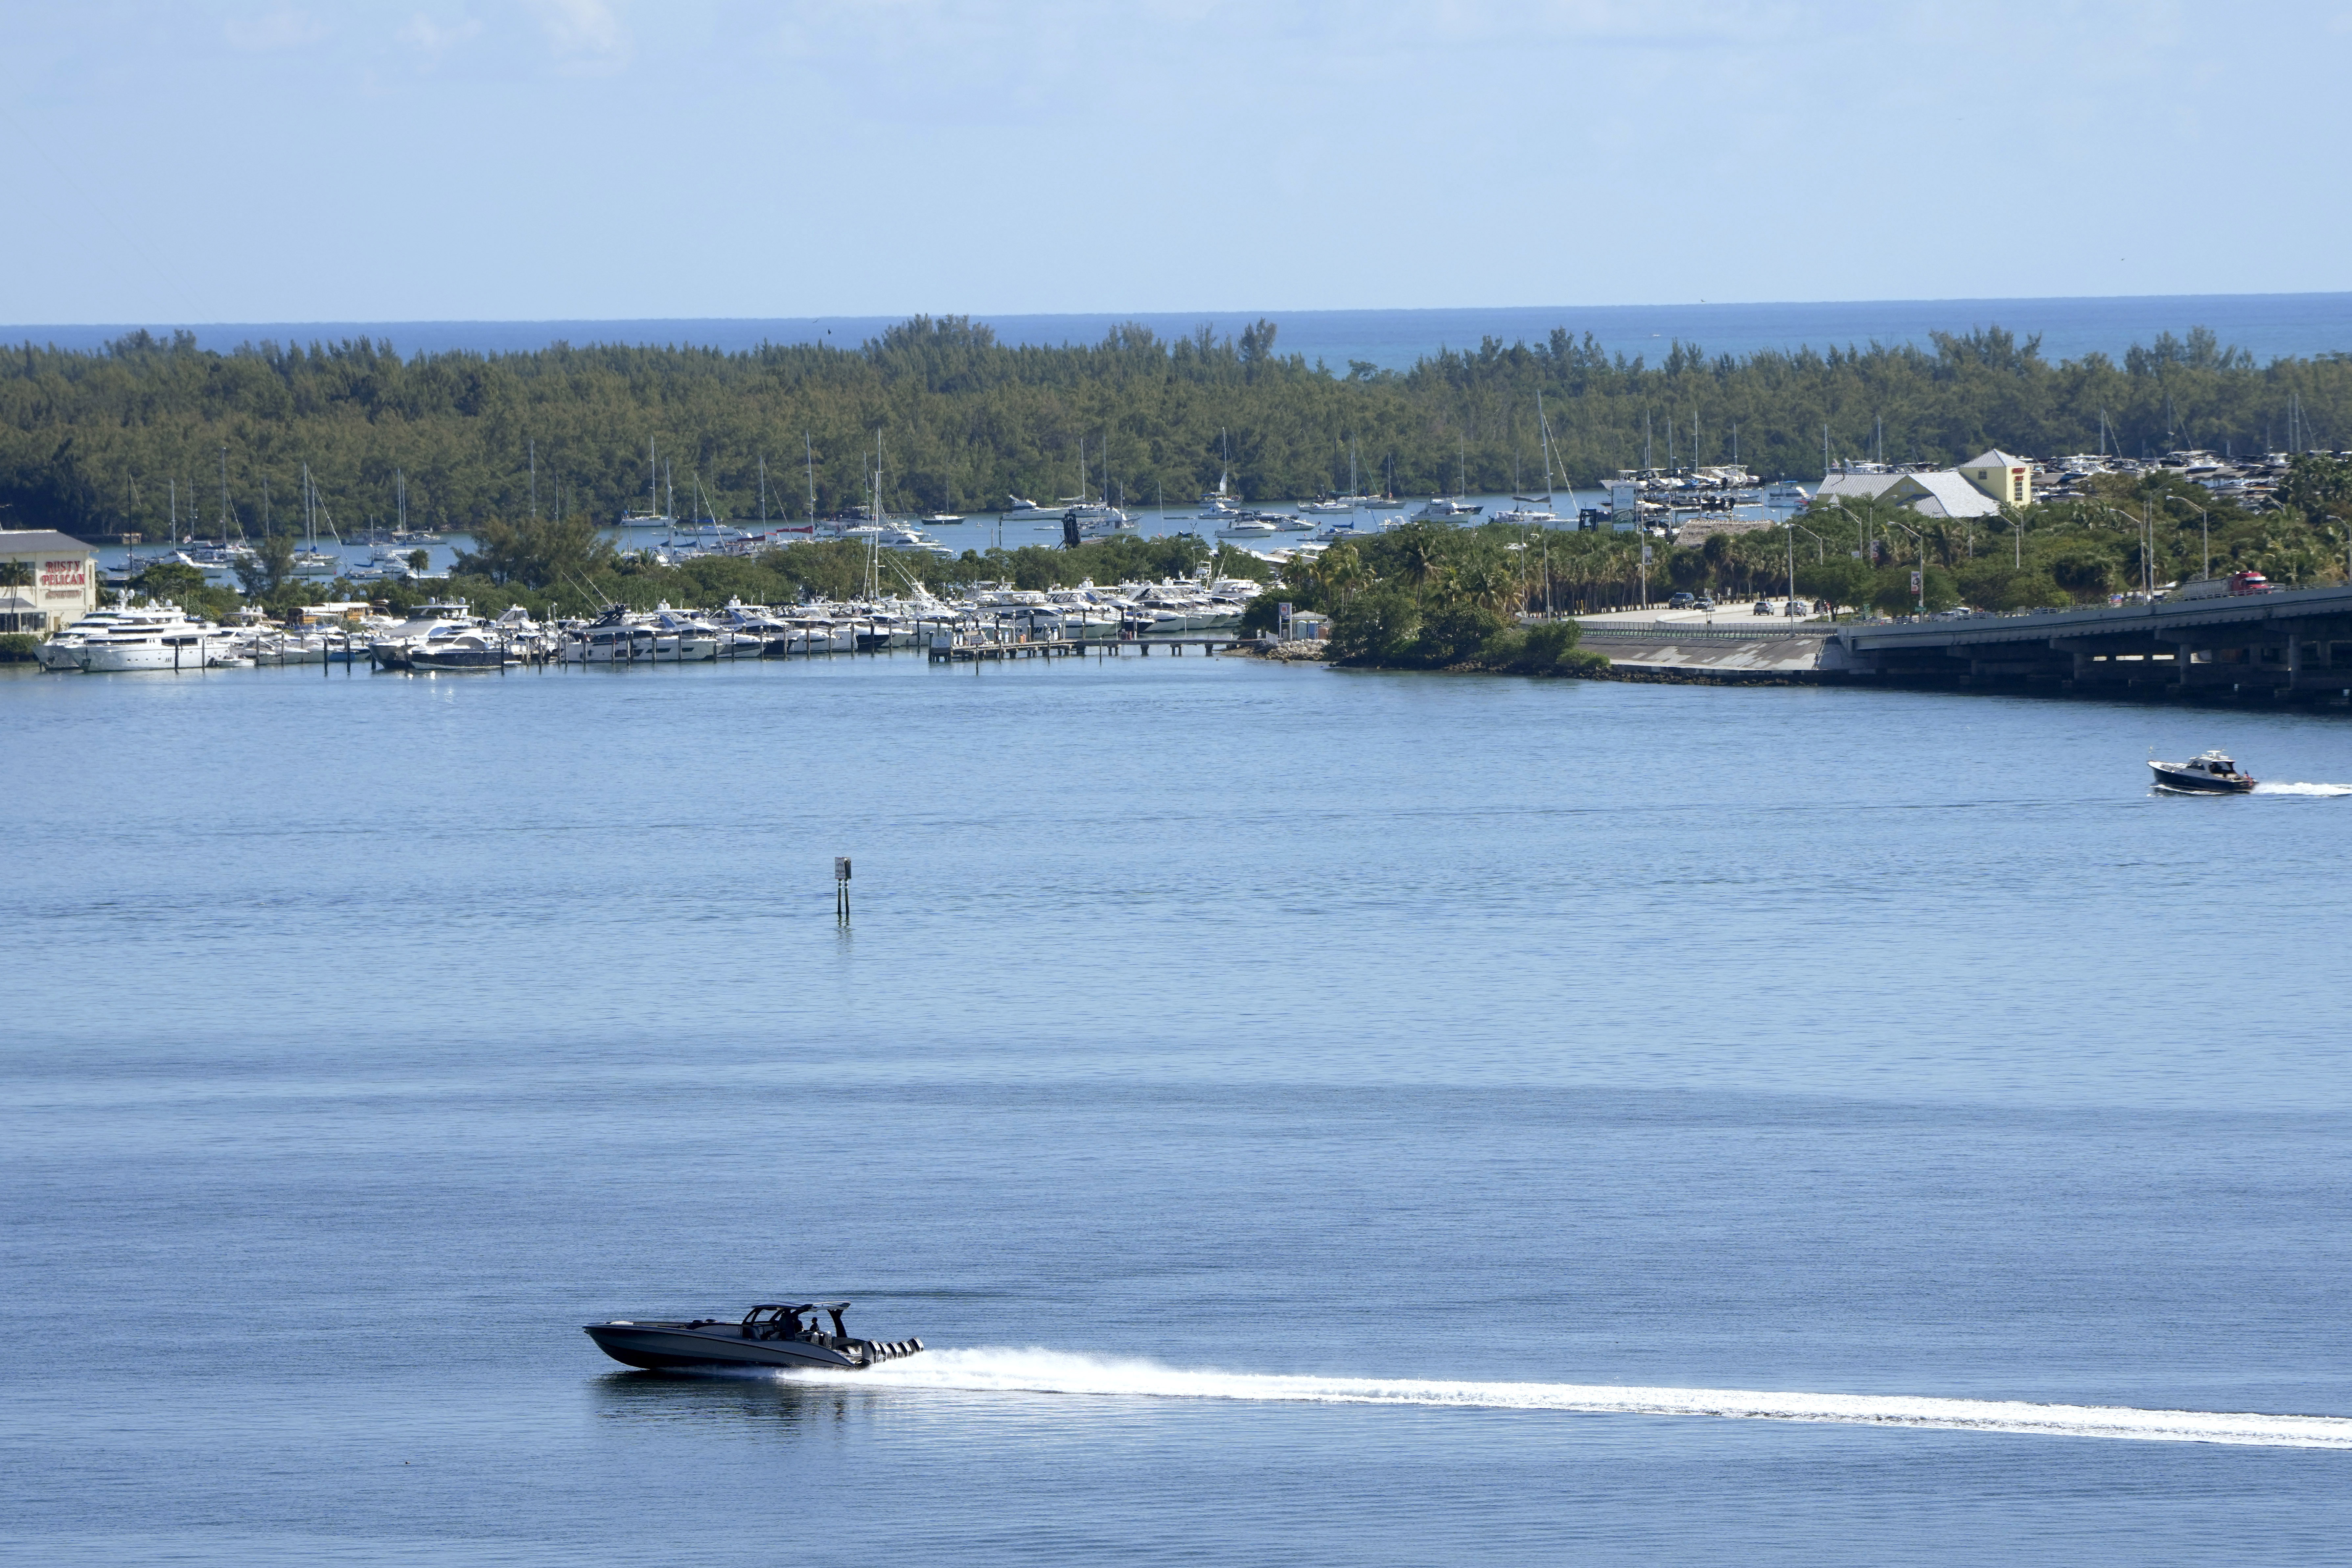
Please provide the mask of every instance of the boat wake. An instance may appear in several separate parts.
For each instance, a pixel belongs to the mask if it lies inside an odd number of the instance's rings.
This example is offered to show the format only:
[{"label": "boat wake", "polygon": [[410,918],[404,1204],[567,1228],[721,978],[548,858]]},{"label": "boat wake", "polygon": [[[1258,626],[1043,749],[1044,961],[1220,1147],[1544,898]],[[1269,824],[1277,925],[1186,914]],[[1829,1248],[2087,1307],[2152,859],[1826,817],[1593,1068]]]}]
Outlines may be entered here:
[{"label": "boat wake", "polygon": [[2260,783],[2252,793],[2258,795],[2279,795],[2331,797],[2352,795],[2352,784],[2316,783]]},{"label": "boat wake", "polygon": [[2055,1405],[2012,1401],[1691,1388],[1276,1375],[1175,1368],[1145,1360],[1108,1358],[1034,1349],[976,1348],[940,1351],[862,1372],[792,1371],[773,1374],[787,1380],[970,1393],[1395,1405],[1489,1410],[1697,1416],[2235,1445],[2352,1449],[2352,1416],[2289,1415]]}]

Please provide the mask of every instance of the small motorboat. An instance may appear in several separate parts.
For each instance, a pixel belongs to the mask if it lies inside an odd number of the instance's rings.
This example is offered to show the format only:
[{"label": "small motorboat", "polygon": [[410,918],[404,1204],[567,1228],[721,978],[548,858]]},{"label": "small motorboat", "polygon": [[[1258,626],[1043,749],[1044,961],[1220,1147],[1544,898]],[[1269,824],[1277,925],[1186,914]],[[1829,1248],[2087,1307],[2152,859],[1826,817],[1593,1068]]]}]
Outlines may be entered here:
[{"label": "small motorboat", "polygon": [[[921,1352],[921,1341],[877,1342],[847,1335],[842,1317],[852,1302],[837,1301],[754,1305],[740,1321],[709,1319],[677,1321],[616,1320],[584,1326],[584,1331],[607,1355],[625,1364],[645,1369],[773,1368],[862,1369]],[[820,1316],[831,1318],[830,1333],[820,1327]]]},{"label": "small motorboat", "polygon": [[2210,750],[2187,762],[2176,763],[2150,760],[2157,787],[2186,793],[2250,793],[2259,781],[2238,771],[2233,760],[2217,750]]}]

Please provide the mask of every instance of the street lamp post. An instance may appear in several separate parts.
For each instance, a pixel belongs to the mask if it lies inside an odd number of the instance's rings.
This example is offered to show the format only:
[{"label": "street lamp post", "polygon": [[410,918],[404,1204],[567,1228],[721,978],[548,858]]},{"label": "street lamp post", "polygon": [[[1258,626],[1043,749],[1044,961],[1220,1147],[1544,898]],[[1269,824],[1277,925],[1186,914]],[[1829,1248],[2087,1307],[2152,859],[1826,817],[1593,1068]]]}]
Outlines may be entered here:
[{"label": "street lamp post", "polygon": [[2013,547],[2013,569],[2021,571],[2021,541],[2024,525],[2021,512],[2015,512],[2009,504],[2003,503],[1999,509],[2000,513],[2011,525]]},{"label": "street lamp post", "polygon": [[1892,520],[1885,520],[1888,526],[1898,529],[1912,535],[1918,543],[1920,552],[1919,559],[1917,605],[1918,613],[1924,616],[1924,595],[1925,574],[1927,567],[1925,533]]},{"label": "street lamp post", "polygon": [[2168,497],[2167,499],[2180,500],[2185,504],[2194,507],[2200,513],[2200,531],[2202,552],[2202,563],[2200,571],[2200,580],[2210,580],[2210,515],[2207,507],[2198,503],[2187,501],[2185,497]]},{"label": "street lamp post", "polygon": [[[2154,506],[2144,502],[2143,514],[2135,520],[2138,531],[2143,569],[2143,591],[2149,598],[2153,598],[2153,554],[2155,547]],[[2110,508],[2125,518],[2131,518],[2131,513]]]},{"label": "street lamp post", "polygon": [[[1794,602],[1796,595],[1793,565],[1793,540],[1795,532],[1802,532],[1815,541],[1817,547],[1817,563],[1825,563],[1825,542],[1821,536],[1796,523],[1790,519],[1788,525],[1790,531],[1790,599]],[[1834,620],[1834,606],[1832,603],[1832,616]]]}]

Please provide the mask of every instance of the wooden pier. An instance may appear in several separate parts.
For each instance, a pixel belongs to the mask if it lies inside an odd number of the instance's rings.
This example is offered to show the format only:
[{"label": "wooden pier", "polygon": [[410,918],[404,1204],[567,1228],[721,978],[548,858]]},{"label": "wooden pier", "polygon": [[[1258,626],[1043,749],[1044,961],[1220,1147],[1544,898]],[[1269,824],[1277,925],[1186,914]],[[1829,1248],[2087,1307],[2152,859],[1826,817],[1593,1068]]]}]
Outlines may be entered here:
[{"label": "wooden pier", "polygon": [[1171,656],[1181,656],[1187,647],[1196,648],[1212,658],[1221,651],[1238,651],[1254,641],[1230,634],[1187,637],[1155,636],[1129,638],[1018,638],[992,639],[984,636],[934,634],[928,652],[931,662],[952,663],[1087,656],[1117,657],[1133,649],[1139,656],[1148,656],[1156,648],[1166,648]]}]

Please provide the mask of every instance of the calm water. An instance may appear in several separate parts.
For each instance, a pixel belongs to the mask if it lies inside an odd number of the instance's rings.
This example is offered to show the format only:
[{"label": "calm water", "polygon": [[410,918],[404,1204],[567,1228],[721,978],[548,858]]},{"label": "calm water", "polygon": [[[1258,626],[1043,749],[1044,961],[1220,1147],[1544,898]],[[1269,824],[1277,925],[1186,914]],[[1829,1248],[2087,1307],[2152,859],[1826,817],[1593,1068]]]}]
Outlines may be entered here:
[{"label": "calm water", "polygon": [[[2119,359],[2127,348],[2203,324],[2261,361],[2352,350],[2352,293],[1517,307],[1433,310],[1195,311],[1028,315],[980,314],[1005,342],[1030,344],[1094,343],[1123,323],[1140,323],[1166,339],[1191,334],[1204,325],[1234,337],[1259,318],[1278,324],[1277,348],[1343,371],[1352,359],[1399,371],[1442,348],[1475,349],[1484,337],[1541,342],[1557,326],[1593,334],[1612,353],[1659,362],[1677,338],[1716,353],[1928,342],[1933,331],[1965,332],[1992,324],[2042,337],[2042,354],[2054,362],[2096,352]],[[391,342],[404,354],[439,351],[529,352],[560,342],[700,345],[738,353],[766,343],[823,342],[855,348],[904,317],[831,318],[610,321],[215,323],[190,326],[202,345],[225,352],[249,342],[308,342],[361,337]],[[90,350],[123,334],[138,324],[0,326],[0,342],[36,342]]]},{"label": "calm water", "polygon": [[[2058,701],[1360,675],[1187,658],[953,672],[899,658],[446,679],[249,670],[186,678],[0,676],[0,779],[16,816],[0,911],[17,938],[0,1061],[0,1218],[16,1353],[0,1362],[0,1543],[39,1563],[1503,1562],[2309,1562],[2341,1548],[2352,1443],[2352,1084],[2342,1011],[2352,798],[2151,799],[2141,759],[2221,744],[2271,780],[2352,783],[2352,721]],[[935,1352],[845,1384],[649,1377],[605,1363],[576,1326],[605,1316],[714,1315],[803,1290],[856,1297],[851,1323]],[[856,857],[855,928],[836,929],[828,870]],[[2256,1414],[2210,1443],[2167,1410]]]}]

